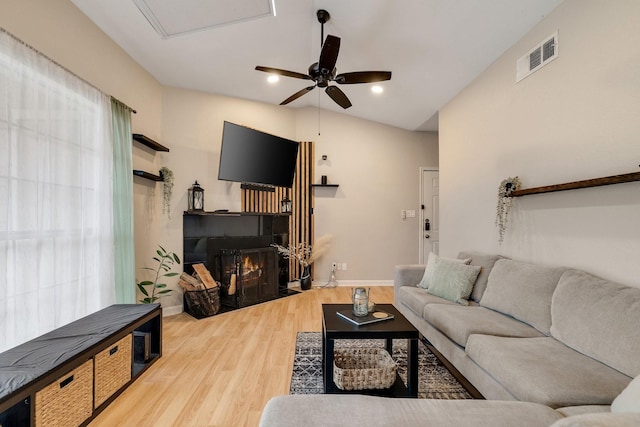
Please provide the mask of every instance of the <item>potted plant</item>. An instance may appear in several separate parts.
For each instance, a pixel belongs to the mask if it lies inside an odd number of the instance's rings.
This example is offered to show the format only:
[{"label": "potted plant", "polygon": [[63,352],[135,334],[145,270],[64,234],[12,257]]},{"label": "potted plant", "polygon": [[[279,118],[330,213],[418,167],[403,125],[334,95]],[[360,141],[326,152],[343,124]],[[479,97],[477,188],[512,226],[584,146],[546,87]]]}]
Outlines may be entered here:
[{"label": "potted plant", "polygon": [[[146,280],[137,283],[137,287],[144,296],[139,302],[147,304],[153,303],[162,297],[171,293],[172,289],[166,289],[167,285],[158,281],[165,277],[174,277],[180,273],[170,271],[175,264],[180,264],[180,259],[175,253],[166,251],[161,245],[156,252],[157,256],[152,257],[157,264],[156,268],[146,267],[142,269],[151,271],[156,275],[153,281]],[[150,290],[146,289],[150,286]]]},{"label": "potted plant", "polygon": [[512,192],[520,189],[521,183],[518,176],[505,179],[501,182],[498,191],[498,199],[496,211],[496,218],[495,223],[498,228],[499,236],[499,242],[501,245],[503,241],[508,219],[508,215],[513,203],[513,199],[511,195]]},{"label": "potted plant", "polygon": [[170,169],[166,167],[162,167],[160,170],[160,175],[162,179],[163,183],[163,214],[166,212],[168,215],[169,219],[171,219],[170,204],[171,203],[172,189],[174,185],[174,178],[173,173]]}]

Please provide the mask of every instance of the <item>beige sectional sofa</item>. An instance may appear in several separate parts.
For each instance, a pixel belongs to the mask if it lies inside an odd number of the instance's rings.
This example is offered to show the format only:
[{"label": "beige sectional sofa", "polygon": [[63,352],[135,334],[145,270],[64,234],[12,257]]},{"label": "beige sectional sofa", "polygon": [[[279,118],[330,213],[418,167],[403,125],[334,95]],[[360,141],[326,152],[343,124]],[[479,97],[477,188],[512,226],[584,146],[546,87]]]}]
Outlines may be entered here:
[{"label": "beige sectional sofa", "polygon": [[457,304],[432,295],[426,290],[416,287],[424,272],[424,266],[397,266],[395,280],[395,305],[446,358],[488,399],[517,400],[539,403],[554,408],[588,405],[609,405],[634,377],[640,374],[640,288],[627,287],[577,270],[531,264],[473,252],[462,252],[458,258],[471,259],[470,264],[482,266],[468,306]]},{"label": "beige sectional sofa", "polygon": [[[576,270],[532,264],[475,252],[463,252],[457,257],[481,268],[466,306],[441,298],[418,286],[425,272],[425,265],[397,266],[394,281],[395,305],[417,328],[485,397],[487,401],[450,401],[391,399],[363,396],[283,396],[272,399],[265,408],[260,426],[404,425],[445,426],[640,426],[640,414],[627,411],[640,411],[640,377],[622,395],[618,396],[640,372],[640,288],[628,287]],[[614,399],[633,403],[624,405],[624,412],[609,410]]]}]

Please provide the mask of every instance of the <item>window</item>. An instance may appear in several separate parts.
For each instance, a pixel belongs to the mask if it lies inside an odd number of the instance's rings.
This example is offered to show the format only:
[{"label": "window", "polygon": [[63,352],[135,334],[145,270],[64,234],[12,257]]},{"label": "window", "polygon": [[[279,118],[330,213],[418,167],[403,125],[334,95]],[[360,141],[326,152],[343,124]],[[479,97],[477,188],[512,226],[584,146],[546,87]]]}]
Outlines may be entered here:
[{"label": "window", "polygon": [[111,183],[113,159],[110,98],[7,33],[0,31],[0,352],[113,303],[114,298],[113,271],[112,192]]}]

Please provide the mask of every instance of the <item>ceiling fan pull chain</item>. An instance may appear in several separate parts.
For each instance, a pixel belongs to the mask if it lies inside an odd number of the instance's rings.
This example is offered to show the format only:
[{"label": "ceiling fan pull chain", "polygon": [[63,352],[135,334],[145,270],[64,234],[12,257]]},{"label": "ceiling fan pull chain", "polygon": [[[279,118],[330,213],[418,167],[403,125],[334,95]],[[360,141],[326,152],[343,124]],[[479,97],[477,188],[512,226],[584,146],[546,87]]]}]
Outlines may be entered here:
[{"label": "ceiling fan pull chain", "polygon": [[319,91],[318,91],[318,135],[319,137],[321,135],[320,128],[321,130],[320,119],[321,114],[320,107],[321,95],[320,97],[321,92]]}]

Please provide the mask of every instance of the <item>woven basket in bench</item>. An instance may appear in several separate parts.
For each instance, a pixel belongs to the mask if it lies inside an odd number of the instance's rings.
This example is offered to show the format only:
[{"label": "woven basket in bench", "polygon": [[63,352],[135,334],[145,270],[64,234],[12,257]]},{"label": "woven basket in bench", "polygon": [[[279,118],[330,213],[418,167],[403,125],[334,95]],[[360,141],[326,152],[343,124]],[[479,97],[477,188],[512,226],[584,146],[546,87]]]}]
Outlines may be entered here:
[{"label": "woven basket in bench", "polygon": [[334,351],[334,361],[333,372],[334,382],[340,390],[385,389],[392,386],[396,379],[396,373],[397,365],[386,350],[379,348],[355,348],[351,349],[339,349]]}]

